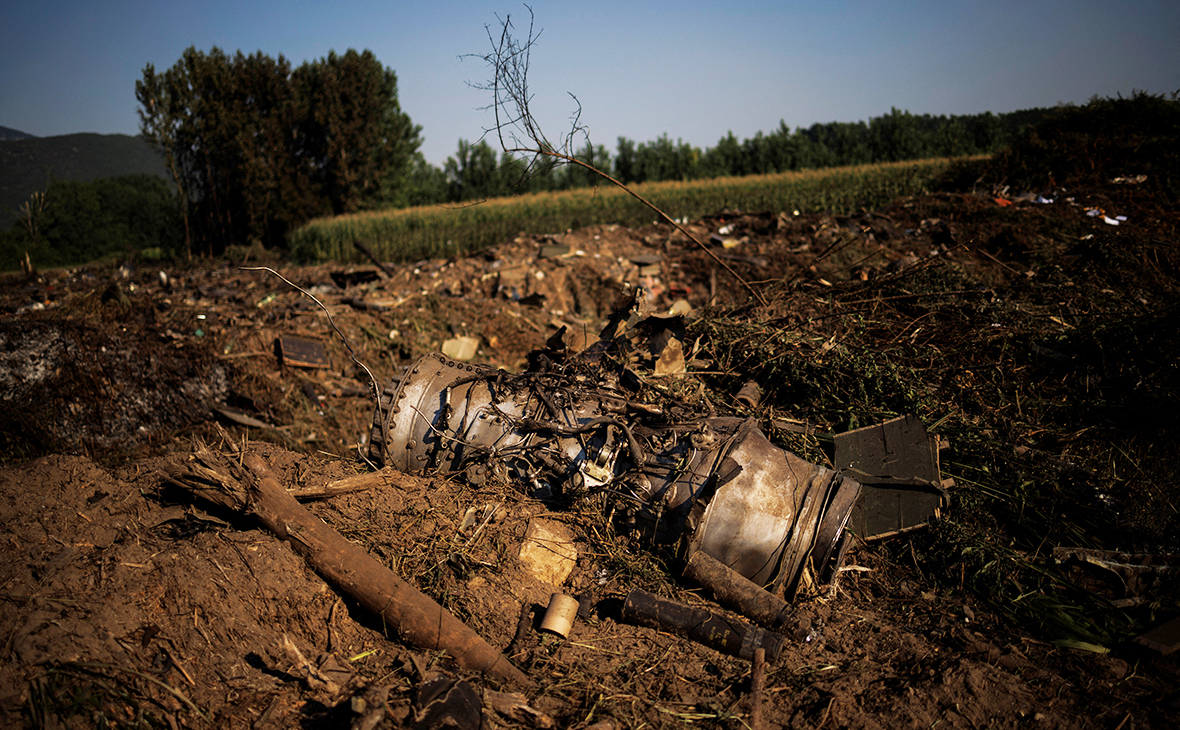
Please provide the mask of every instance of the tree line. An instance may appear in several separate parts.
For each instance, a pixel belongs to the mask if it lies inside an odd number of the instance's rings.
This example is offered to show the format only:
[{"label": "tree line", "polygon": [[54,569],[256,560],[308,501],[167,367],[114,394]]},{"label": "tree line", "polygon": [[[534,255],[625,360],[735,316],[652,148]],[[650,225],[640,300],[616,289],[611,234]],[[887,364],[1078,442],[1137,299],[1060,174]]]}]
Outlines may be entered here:
[{"label": "tree line", "polygon": [[[485,140],[459,140],[456,152],[440,167],[428,163],[420,153],[421,130],[399,106],[396,74],[367,50],[338,53],[294,67],[282,56],[228,54],[215,46],[207,53],[190,46],[171,68],[159,72],[149,63],[134,86],[142,136],[160,150],[172,182],[172,195],[147,180],[101,180],[83,184],[53,183],[40,200],[41,212],[29,209],[0,245],[3,261],[19,248],[43,250],[43,261],[92,260],[116,248],[116,239],[137,247],[146,235],[158,247],[177,254],[218,254],[234,244],[283,248],[287,232],[313,218],[369,209],[471,201],[500,195],[570,189],[597,183],[596,176],[582,167],[544,163],[536,166],[494,148]],[[998,115],[930,116],[895,110],[864,122],[830,122],[791,130],[782,121],[776,130],[739,141],[731,131],[713,147],[702,149],[665,135],[646,143],[618,137],[614,153],[588,141],[576,156],[625,183],[761,174],[842,165],[995,152],[1010,143],[1024,127],[1053,111],[1040,109]],[[124,210],[123,201],[138,200],[144,216],[137,233],[128,232],[128,216],[93,215],[95,199],[114,210]]]},{"label": "tree line", "polygon": [[[143,135],[160,147],[177,186],[188,237],[203,250],[217,251],[232,243],[260,242],[268,246],[282,246],[286,232],[311,218],[366,209],[463,202],[504,195],[569,189],[597,183],[596,176],[585,168],[542,162],[539,167],[492,147],[487,140],[459,140],[456,152],[440,167],[429,164],[420,154],[421,131],[399,107],[394,71],[383,67],[370,51],[335,54],[292,70],[284,57],[228,55],[215,47],[208,55],[190,47],[174,67],[160,74],[149,64],[136,86]],[[995,152],[1007,145],[1024,126],[1051,110],[955,116],[916,115],[896,109],[866,122],[830,122],[792,130],[783,123],[775,130],[740,141],[731,132],[712,148],[701,149],[666,135],[641,143],[620,137],[613,155],[603,146],[586,143],[577,156],[625,183],[736,176],[845,165]]]},{"label": "tree line", "polygon": [[[702,149],[664,134],[654,141],[638,142],[620,136],[613,156],[603,146],[587,144],[575,155],[626,184],[673,180],[693,180],[938,157],[950,157],[993,153],[1009,145],[1026,127],[1052,114],[1053,109],[1033,109],[997,115],[989,112],[973,115],[917,115],[894,108],[891,113],[859,122],[816,123],[807,128],[790,129],[783,121],[777,129],[740,141],[731,131],[711,148]],[[445,162],[433,202],[461,202],[512,192],[532,192],[567,189],[596,183],[594,176],[583,168],[547,166],[524,175],[524,163],[510,155],[498,155],[485,140],[473,144],[460,139],[458,152]]]}]

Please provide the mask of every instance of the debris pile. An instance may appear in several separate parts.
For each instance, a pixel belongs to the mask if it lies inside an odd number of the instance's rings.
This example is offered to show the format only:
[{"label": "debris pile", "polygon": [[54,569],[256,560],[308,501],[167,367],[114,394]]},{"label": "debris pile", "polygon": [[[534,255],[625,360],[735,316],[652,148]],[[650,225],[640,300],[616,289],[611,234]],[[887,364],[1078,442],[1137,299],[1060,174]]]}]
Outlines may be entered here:
[{"label": "debris pile", "polygon": [[[322,302],[383,385],[379,404],[315,303],[265,275],[231,268],[46,273],[3,289],[6,376],[7,407],[6,445],[18,444],[27,424],[58,433],[51,406],[78,409],[64,447],[90,456],[15,454],[0,475],[0,543],[9,545],[0,628],[10,647],[0,671],[0,713],[7,724],[250,725],[677,727],[685,723],[844,727],[1159,724],[1175,713],[1175,561],[1167,556],[1169,474],[1174,472],[1175,319],[1168,320],[1171,221],[1135,202],[1158,173],[1142,184],[1114,183],[1103,195],[998,206],[995,192],[933,195],[850,216],[725,213],[690,224],[734,269],[766,291],[769,307],[747,306],[742,288],[664,226],[632,231],[611,226],[521,239],[471,257],[374,268],[328,266],[283,272]],[[486,645],[489,663],[463,665],[464,650],[418,628],[383,595],[362,600],[312,557],[325,529],[426,599],[426,625],[462,625]],[[102,442],[100,413],[139,413],[144,431]],[[635,309],[603,323],[622,288],[640,290]],[[142,415],[162,408],[143,393],[175,397],[171,420]],[[1088,206],[1129,216],[1119,227],[1084,214]],[[207,497],[239,489],[249,500],[227,509]],[[267,512],[260,485],[291,512]],[[84,332],[62,351],[53,332]],[[39,351],[54,355],[37,382]],[[152,455],[128,462],[126,445]],[[195,436],[216,456],[193,454]]]},{"label": "debris pile", "polygon": [[634,401],[621,391],[591,379],[580,369],[511,375],[492,368],[459,363],[440,355],[428,355],[415,364],[394,390],[383,396],[373,429],[369,458],[411,473],[461,475],[477,486],[492,478],[519,484],[534,498],[608,494],[634,516],[645,522],[661,543],[683,542],[687,551],[703,550],[759,584],[793,594],[801,580],[827,585],[838,568],[848,541],[843,529],[860,489],[857,482],[773,446],[750,419],[713,417],[686,421],[669,420],[660,407]]}]

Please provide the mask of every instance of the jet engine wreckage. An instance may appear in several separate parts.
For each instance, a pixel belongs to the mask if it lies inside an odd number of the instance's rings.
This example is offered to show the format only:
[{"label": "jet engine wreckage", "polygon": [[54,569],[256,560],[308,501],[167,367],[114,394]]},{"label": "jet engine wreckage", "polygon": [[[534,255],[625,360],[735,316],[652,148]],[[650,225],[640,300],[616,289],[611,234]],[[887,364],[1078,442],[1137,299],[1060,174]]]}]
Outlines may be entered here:
[{"label": "jet engine wreckage", "polygon": [[[683,372],[684,316],[640,318],[638,305],[613,317],[597,343],[570,357],[560,331],[530,357],[530,368],[516,374],[435,354],[422,357],[378,396],[369,443],[369,461],[408,473],[464,479],[471,485],[507,484],[554,506],[593,498],[613,523],[675,553],[684,577],[710,590],[715,597],[762,627],[635,589],[622,601],[621,620],[673,632],[761,665],[777,656],[788,637],[811,641],[810,624],[798,616],[794,599],[833,587],[852,539],[875,539],[912,529],[936,517],[947,496],[938,468],[939,438],[929,436],[918,419],[908,416],[834,436],[831,467],[810,462],[771,443],[754,418],[721,416],[654,388],[645,390],[637,362],[653,357],[656,372]],[[229,442],[232,454],[218,453],[199,443],[192,456],[173,465],[170,479],[202,500],[250,515],[302,555],[322,576],[376,615],[411,646],[448,653],[460,668],[524,687],[534,684],[512,661],[443,607],[303,508],[270,468],[265,450]],[[565,636],[591,594],[576,599],[555,592],[541,629]],[[320,496],[373,485],[369,474],[324,486]],[[758,389],[744,387],[741,398],[752,403]],[[518,632],[520,636],[532,605],[525,604]],[[559,587],[565,577],[547,581]]]},{"label": "jet engine wreckage", "polygon": [[915,528],[936,517],[947,496],[938,472],[938,443],[914,417],[904,417],[838,438],[835,469],[809,462],[771,443],[754,419],[701,414],[634,400],[638,377],[626,365],[629,353],[666,334],[669,323],[653,317],[638,321],[633,309],[627,329],[616,320],[585,352],[568,358],[559,332],[526,372],[513,374],[489,366],[460,362],[436,353],[420,358],[380,396],[370,436],[369,458],[408,473],[459,476],[476,487],[493,478],[509,482],[534,497],[574,500],[604,493],[658,544],[675,547],[688,577],[710,588],[718,599],[774,631],[786,626],[789,602],[803,589],[813,592],[831,586],[855,532],[862,538],[882,537]]}]

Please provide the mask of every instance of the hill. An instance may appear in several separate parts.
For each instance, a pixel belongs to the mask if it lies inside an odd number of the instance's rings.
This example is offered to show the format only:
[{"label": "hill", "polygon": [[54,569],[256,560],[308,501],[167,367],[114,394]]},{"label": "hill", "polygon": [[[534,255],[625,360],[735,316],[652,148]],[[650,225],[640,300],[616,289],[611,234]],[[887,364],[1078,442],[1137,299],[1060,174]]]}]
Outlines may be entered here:
[{"label": "hill", "polygon": [[0,126],[0,141],[4,141],[26,139],[30,139],[35,138],[35,136],[15,129]]},{"label": "hill", "polygon": [[[52,180],[86,181],[126,174],[149,174],[167,177],[163,159],[148,143],[138,137],[120,134],[104,135],[87,133],[47,137],[7,138],[0,142],[0,228],[8,228],[16,221],[18,208],[35,191],[44,190]],[[17,131],[0,128],[7,135]]]}]

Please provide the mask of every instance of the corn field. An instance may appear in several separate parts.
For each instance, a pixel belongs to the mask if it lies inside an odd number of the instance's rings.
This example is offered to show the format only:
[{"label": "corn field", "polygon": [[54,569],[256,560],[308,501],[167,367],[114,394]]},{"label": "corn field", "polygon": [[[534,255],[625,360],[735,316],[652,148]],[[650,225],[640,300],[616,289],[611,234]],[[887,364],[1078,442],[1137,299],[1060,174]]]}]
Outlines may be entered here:
[{"label": "corn field", "polygon": [[[624,191],[604,181],[596,187],[491,199],[475,204],[429,206],[358,213],[313,220],[289,235],[290,258],[299,263],[360,261],[361,257],[353,242],[362,243],[383,261],[402,262],[465,254],[526,234],[553,233],[595,224],[618,224],[633,228],[654,222],[656,214]],[[850,213],[859,208],[875,208],[901,196],[922,193],[954,160],[934,159],[685,182],[660,182],[635,185],[633,189],[673,218],[698,218],[724,210]]]}]

